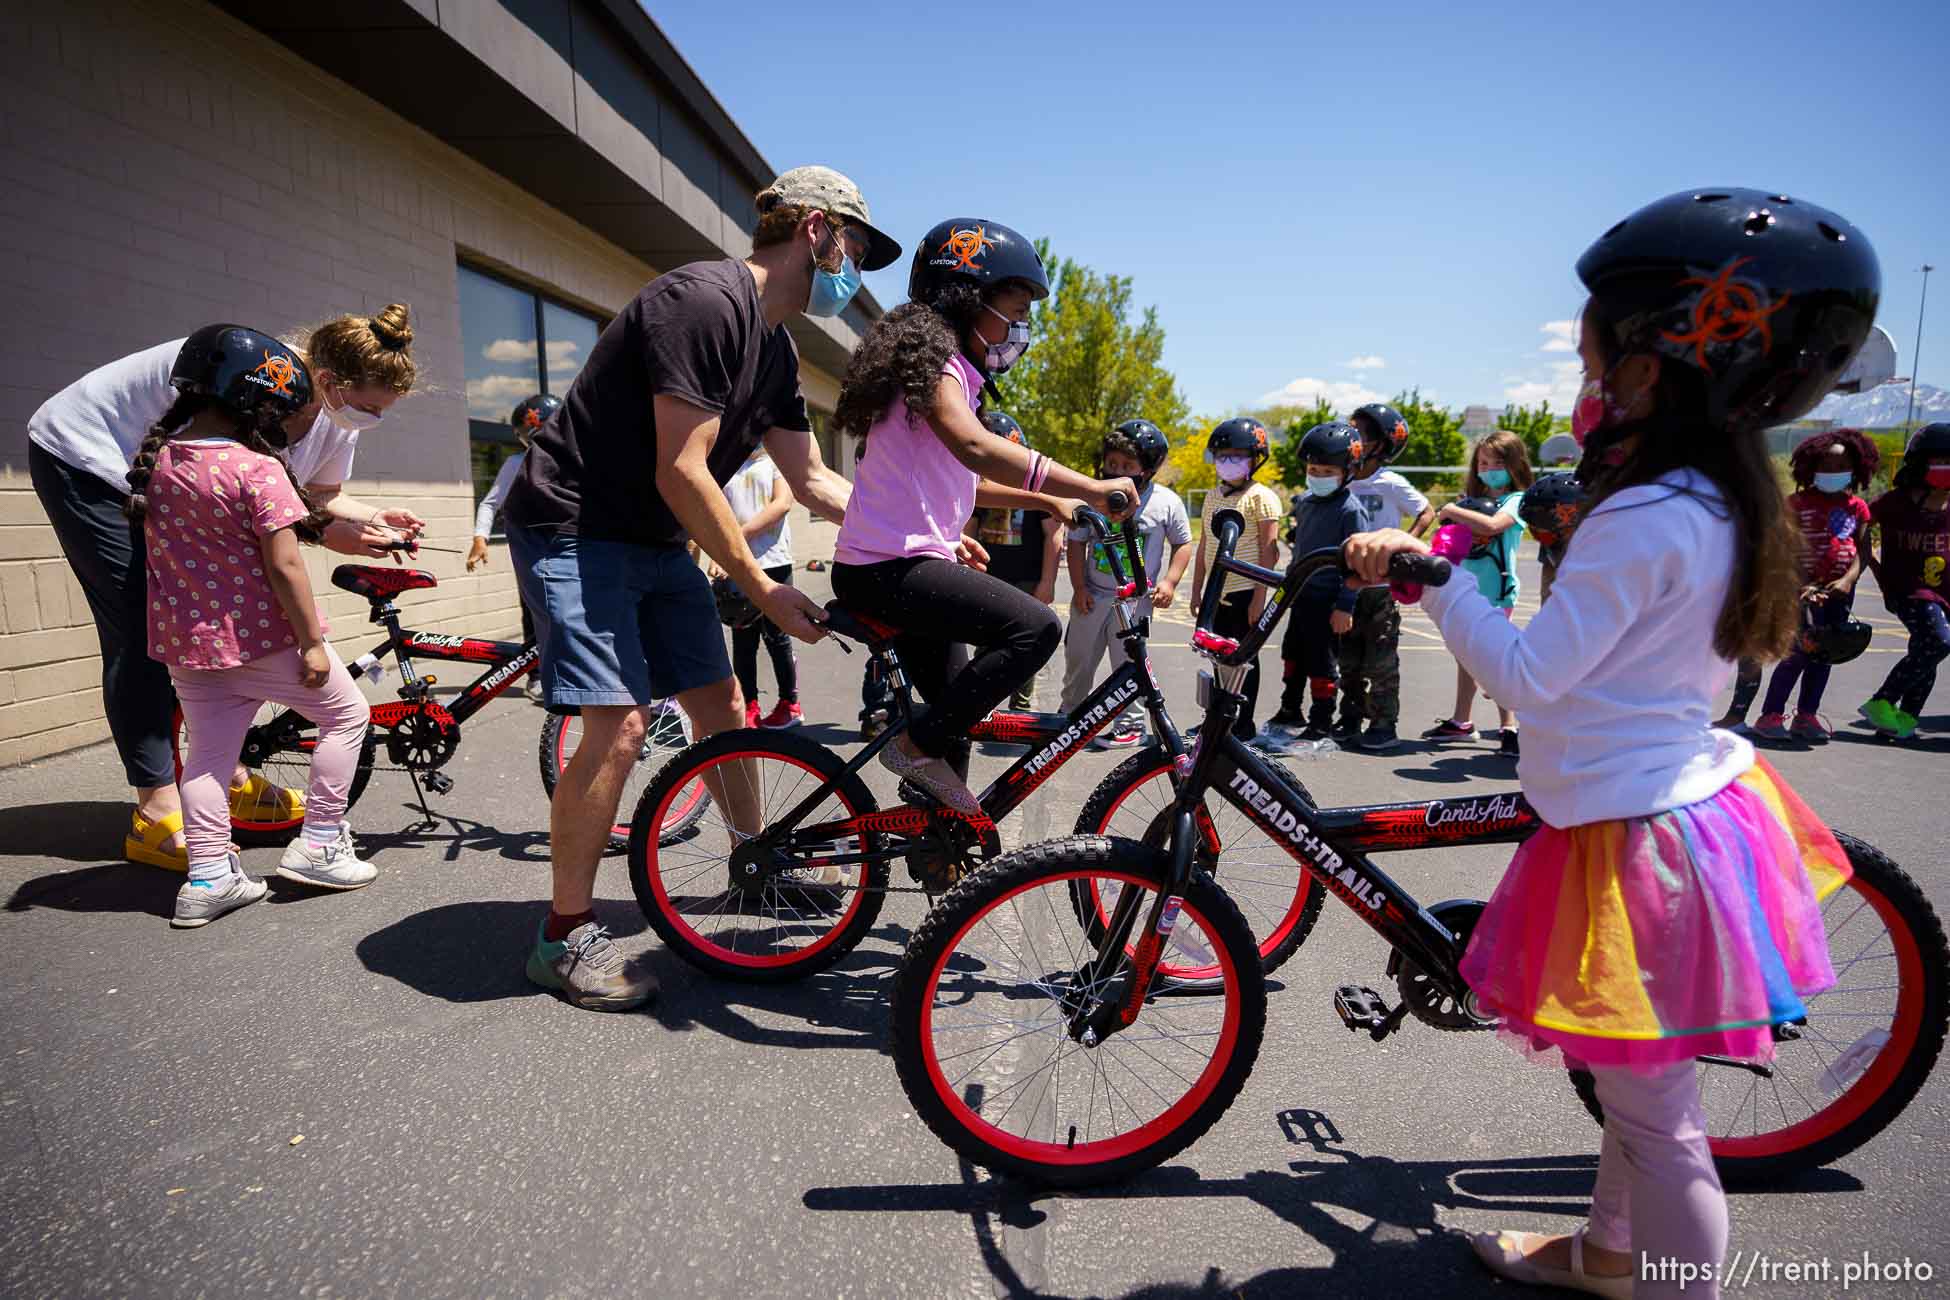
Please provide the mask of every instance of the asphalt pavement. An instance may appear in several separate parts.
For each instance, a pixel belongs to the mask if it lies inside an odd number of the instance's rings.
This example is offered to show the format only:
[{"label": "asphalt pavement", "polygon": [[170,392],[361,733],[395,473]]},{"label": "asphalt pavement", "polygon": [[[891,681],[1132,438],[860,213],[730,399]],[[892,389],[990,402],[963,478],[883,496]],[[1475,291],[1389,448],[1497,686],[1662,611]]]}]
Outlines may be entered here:
[{"label": "asphalt pavement", "polygon": [[[1488,1035],[1444,1034],[1413,1022],[1381,1045],[1345,1031],[1329,1005],[1335,984],[1380,981],[1386,951],[1333,901],[1307,944],[1275,977],[1265,1046],[1246,1090],[1214,1130],[1175,1160],[1128,1185],[1080,1195],[1039,1195],[960,1164],[913,1116],[885,1054],[887,985],[923,900],[892,896],[870,938],[835,970],[794,986],[756,987],[707,979],[661,949],[640,915],[617,857],[598,878],[600,917],[659,973],[662,996],[641,1015],[582,1013],[529,986],[521,968],[547,893],[546,809],[534,758],[543,712],[510,695],[471,721],[427,828],[402,774],[379,774],[353,816],[381,878],[349,896],[286,891],[197,932],[166,924],[178,877],[119,861],[127,799],[112,752],[102,746],[0,772],[0,1295],[13,1296],[1411,1296],[1519,1295],[1478,1268],[1461,1234],[1498,1226],[1568,1231],[1587,1205],[1599,1137],[1561,1074],[1524,1063]],[[1844,1264],[1903,1265],[1909,1279],[1855,1284],[1850,1295],[1933,1295],[1950,1269],[1944,1198],[1950,1094],[1942,1068],[1903,1116],[1867,1148],[1789,1186],[1732,1196],[1733,1249],[1765,1262],[1743,1289],[1778,1296],[1836,1296]],[[1918,743],[1891,747],[1848,723],[1900,650],[1903,633],[1870,595],[1859,606],[1879,627],[1869,654],[1836,672],[1825,709],[1838,723],[1834,742],[1770,755],[1821,815],[1883,847],[1950,913],[1944,806],[1950,787],[1950,697],[1940,695]],[[1514,789],[1514,766],[1487,741],[1384,755],[1328,754],[1298,769],[1323,804]],[[800,649],[809,736],[851,747],[861,661],[829,645]],[[1121,756],[1091,753],[1064,767],[1003,831],[1012,846],[1067,833],[1085,797]],[[1509,851],[1472,849],[1383,860],[1421,898],[1488,896]],[[1424,616],[1404,628],[1405,735],[1449,708],[1454,667]],[[1196,719],[1183,608],[1160,621],[1153,656],[1181,726]],[[1830,1280],[1786,1281],[1788,1267],[1826,1262]],[[246,866],[270,875],[276,850],[251,849]],[[892,785],[875,767],[869,782],[887,804]],[[1008,759],[980,756],[978,779]]]}]

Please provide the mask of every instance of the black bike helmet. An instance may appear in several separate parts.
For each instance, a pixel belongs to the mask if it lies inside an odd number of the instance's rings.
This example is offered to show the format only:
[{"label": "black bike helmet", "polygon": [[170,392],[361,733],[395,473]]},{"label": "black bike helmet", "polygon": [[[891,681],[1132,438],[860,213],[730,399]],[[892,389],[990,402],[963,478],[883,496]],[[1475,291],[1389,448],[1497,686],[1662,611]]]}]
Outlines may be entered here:
[{"label": "black bike helmet", "polygon": [[1013,228],[979,218],[956,218],[936,224],[923,238],[914,253],[908,289],[910,300],[921,301],[946,284],[962,279],[987,292],[1012,280],[1024,283],[1038,301],[1048,296],[1049,286],[1046,271],[1032,244]]},{"label": "black bike helmet", "polygon": [[1359,408],[1350,416],[1349,422],[1359,430],[1362,436],[1363,460],[1383,464],[1390,463],[1405,447],[1410,431],[1405,419],[1391,406],[1381,403],[1370,403]]},{"label": "black bike helmet", "polygon": [[515,407],[510,415],[510,426],[519,438],[527,440],[560,410],[563,404],[560,398],[547,394],[535,394]]},{"label": "black bike helmet", "polygon": [[1812,609],[1803,605],[1803,625],[1796,642],[1796,648],[1814,662],[1831,666],[1847,663],[1863,654],[1873,637],[1873,628],[1866,622],[1850,618],[1837,625],[1817,626],[1812,622]]},{"label": "black bike helmet", "polygon": [[980,417],[984,425],[991,432],[1027,449],[1031,446],[1025,433],[1017,421],[1006,413],[999,410],[984,410]]},{"label": "black bike helmet", "polygon": [[711,587],[720,620],[724,626],[736,630],[752,626],[762,618],[762,612],[752,600],[728,577],[712,579]]},{"label": "black bike helmet", "polygon": [[1140,478],[1147,479],[1155,475],[1165,462],[1169,453],[1169,443],[1165,434],[1152,421],[1132,418],[1116,426],[1101,442],[1097,468],[1098,478],[1104,477],[1103,458],[1112,452],[1120,451],[1135,457],[1142,470]]},{"label": "black bike helmet", "polygon": [[1359,430],[1351,424],[1343,422],[1330,422],[1313,426],[1303,436],[1300,443],[1300,456],[1305,463],[1333,465],[1345,472],[1363,459],[1364,441]]},{"label": "black bike helmet", "polygon": [[1221,452],[1246,453],[1251,456],[1254,470],[1258,469],[1270,455],[1270,436],[1265,424],[1251,417],[1234,417],[1219,424],[1209,433],[1205,458],[1208,463],[1215,461]]},{"label": "black bike helmet", "polygon": [[[1499,513],[1500,507],[1498,500],[1485,497],[1462,496],[1455,499],[1454,504],[1462,509],[1493,518]],[[1483,558],[1490,555],[1494,539],[1473,538],[1472,548],[1469,553],[1469,558]]]},{"label": "black bike helmet", "polygon": [[1904,452],[1901,462],[1894,476],[1894,485],[1905,490],[1924,486],[1924,474],[1931,459],[1950,458],[1950,422],[1937,422],[1921,427],[1912,437]]},{"label": "black bike helmet", "polygon": [[279,419],[295,414],[312,402],[313,390],[308,367],[295,351],[270,334],[235,324],[213,324],[198,329],[185,340],[171,369],[170,384],[180,392],[208,397],[236,416],[249,417],[266,410]]},{"label": "black bike helmet", "polygon": [[1703,383],[1709,427],[1739,433],[1784,424],[1806,413],[1829,392],[1866,339],[1880,299],[1879,260],[1865,235],[1836,213],[1804,201],[1756,190],[1718,187],[1669,195],[1638,210],[1606,231],[1578,260],[1577,273],[1594,300],[1592,324],[1607,332],[1607,350],[1616,357],[1648,352],[1697,372]]},{"label": "black bike helmet", "polygon": [[1562,470],[1540,475],[1523,495],[1519,507],[1519,515],[1528,531],[1543,546],[1554,546],[1570,536],[1579,522],[1586,498],[1585,490],[1572,471]]}]

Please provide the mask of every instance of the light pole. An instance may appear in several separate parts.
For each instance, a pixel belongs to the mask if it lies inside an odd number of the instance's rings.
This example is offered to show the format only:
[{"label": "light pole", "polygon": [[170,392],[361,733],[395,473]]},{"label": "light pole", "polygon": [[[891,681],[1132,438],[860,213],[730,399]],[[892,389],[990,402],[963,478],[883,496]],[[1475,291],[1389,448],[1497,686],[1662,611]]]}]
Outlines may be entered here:
[{"label": "light pole", "polygon": [[1920,268],[1923,275],[1922,293],[1919,302],[1919,315],[1916,336],[1915,350],[1912,355],[1912,373],[1904,424],[1906,442],[1912,430],[1910,424],[1913,411],[1917,373],[1920,369],[1920,345],[1927,293],[1927,279],[1934,266],[1926,263]]}]

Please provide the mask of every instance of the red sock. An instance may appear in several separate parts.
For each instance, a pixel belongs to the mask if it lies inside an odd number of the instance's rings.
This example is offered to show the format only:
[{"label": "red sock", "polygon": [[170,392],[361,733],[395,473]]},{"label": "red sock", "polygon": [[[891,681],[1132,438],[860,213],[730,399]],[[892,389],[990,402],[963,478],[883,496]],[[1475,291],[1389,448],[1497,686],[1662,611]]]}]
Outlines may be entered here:
[{"label": "red sock", "polygon": [[586,910],[582,912],[565,916],[551,910],[543,928],[543,938],[549,942],[562,942],[574,929],[596,919],[593,910]]}]

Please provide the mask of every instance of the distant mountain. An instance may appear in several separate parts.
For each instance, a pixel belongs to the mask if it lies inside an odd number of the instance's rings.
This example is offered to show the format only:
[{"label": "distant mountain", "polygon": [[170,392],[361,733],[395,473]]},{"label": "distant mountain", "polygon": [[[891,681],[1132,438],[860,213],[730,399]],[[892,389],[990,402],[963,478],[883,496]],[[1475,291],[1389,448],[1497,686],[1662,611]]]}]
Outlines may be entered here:
[{"label": "distant mountain", "polygon": [[[1810,412],[1810,418],[1831,419],[1840,425],[1874,429],[1896,428],[1902,425],[1909,397],[1909,386],[1905,384],[1887,384],[1868,392],[1852,395],[1832,395]],[[1915,390],[1915,410],[1911,418],[1917,425],[1950,419],[1950,390],[1919,382]]]}]

